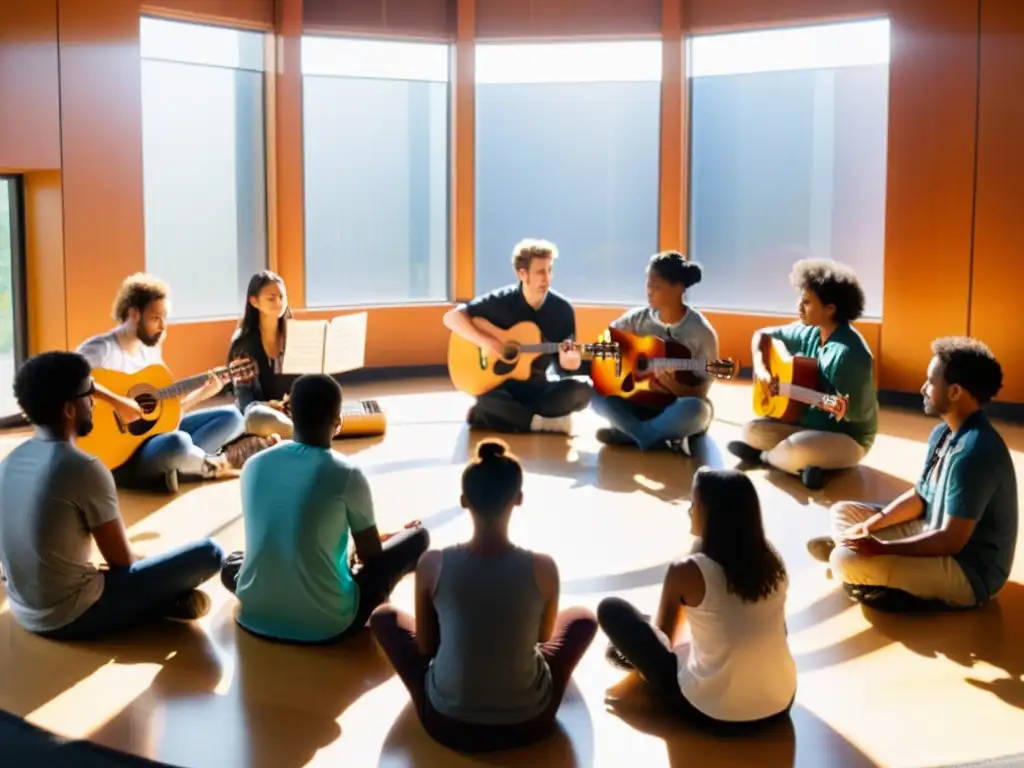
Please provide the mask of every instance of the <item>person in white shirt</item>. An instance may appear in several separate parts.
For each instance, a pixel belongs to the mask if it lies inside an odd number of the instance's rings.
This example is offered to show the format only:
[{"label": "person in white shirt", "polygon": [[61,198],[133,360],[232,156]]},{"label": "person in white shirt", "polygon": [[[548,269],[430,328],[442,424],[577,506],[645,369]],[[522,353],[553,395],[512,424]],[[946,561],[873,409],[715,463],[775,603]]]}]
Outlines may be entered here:
[{"label": "person in white shirt", "polygon": [[715,731],[745,729],[787,717],[796,693],[797,669],[788,644],[785,610],[788,579],[783,560],[765,537],[757,492],[750,479],[740,471],[700,469],[694,475],[690,509],[692,532],[697,539],[691,554],[670,566],[665,578],[658,613],[653,624],[627,601],[611,596],[598,605],[598,621],[620,657],[646,682],[667,707],[685,716],[693,724]]},{"label": "person in white shirt", "polygon": [[[177,492],[179,475],[205,479],[212,479],[236,474],[247,457],[277,441],[267,438],[251,438],[235,443],[245,430],[244,419],[238,409],[231,405],[203,409],[186,414],[177,430],[148,439],[125,464],[115,470],[114,477],[119,485],[146,487],[160,480],[170,492]],[[107,369],[132,374],[152,364],[162,364],[161,344],[165,337],[170,306],[168,285],[149,274],[138,273],[125,278],[114,302],[113,317],[120,324],[112,330],[87,339],[77,350],[94,369]],[[138,403],[96,385],[96,396],[112,405],[126,422],[137,420],[142,414]],[[203,386],[181,398],[182,410],[187,412],[220,392],[224,383],[212,374]]]}]

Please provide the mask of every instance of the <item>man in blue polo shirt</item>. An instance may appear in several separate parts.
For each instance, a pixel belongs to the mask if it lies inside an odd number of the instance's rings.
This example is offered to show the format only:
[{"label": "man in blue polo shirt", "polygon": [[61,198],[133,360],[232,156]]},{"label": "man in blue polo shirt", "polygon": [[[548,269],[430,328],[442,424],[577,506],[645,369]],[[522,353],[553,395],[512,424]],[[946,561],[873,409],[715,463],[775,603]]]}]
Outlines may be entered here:
[{"label": "man in blue polo shirt", "polygon": [[966,337],[940,338],[932,344],[933,355],[922,390],[925,412],[943,419],[930,436],[926,464],[916,485],[885,507],[853,502],[838,503],[830,510],[833,537],[813,540],[807,545],[814,557],[831,562],[832,569],[854,595],[868,599],[880,587],[957,607],[972,607],[993,598],[1008,580],[1014,557],[1018,531],[1018,499],[1015,471],[1007,445],[981,409],[1002,389],[1002,368],[985,344]]}]

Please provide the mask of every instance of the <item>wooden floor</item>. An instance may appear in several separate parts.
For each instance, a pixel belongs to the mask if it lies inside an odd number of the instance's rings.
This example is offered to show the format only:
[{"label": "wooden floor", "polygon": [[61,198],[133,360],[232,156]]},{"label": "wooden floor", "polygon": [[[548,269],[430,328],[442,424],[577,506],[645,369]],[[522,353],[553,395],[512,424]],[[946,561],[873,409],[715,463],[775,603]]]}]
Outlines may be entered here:
[{"label": "wooden floor", "polygon": [[[661,716],[641,693],[629,692],[613,707],[605,693],[624,677],[603,659],[606,638],[600,633],[576,673],[559,716],[562,732],[544,744],[476,761],[448,751],[428,740],[408,706],[407,694],[367,634],[342,648],[304,649],[263,642],[238,631],[231,619],[237,603],[216,581],[207,585],[215,606],[209,616],[194,626],[168,625],[135,633],[116,642],[75,646],[40,640],[17,627],[0,601],[0,706],[46,728],[182,766],[293,768],[299,766],[608,766],[934,766],[960,764],[1024,753],[1024,557],[1019,557],[1012,580],[994,604],[972,614],[909,618],[881,615],[851,604],[804,548],[806,538],[826,532],[826,505],[846,497],[885,501],[911,484],[922,464],[925,440],[934,422],[915,413],[883,412],[880,436],[861,469],[837,477],[821,493],[809,494],[795,480],[755,470],[769,534],[785,556],[792,583],[788,607],[790,640],[801,673],[792,724],[753,740],[726,741],[705,737]],[[665,565],[689,547],[687,496],[695,460],[600,446],[591,435],[600,422],[589,411],[576,421],[577,437],[523,436],[510,440],[528,468],[525,505],[514,518],[513,535],[520,544],[555,555],[562,573],[562,603],[595,606],[604,595],[620,594],[653,612]],[[391,422],[385,439],[338,442],[339,449],[355,456],[370,474],[381,530],[392,530],[413,517],[423,519],[438,546],[457,542],[471,530],[458,503],[459,473],[475,442],[462,423],[469,401],[440,380],[350,388],[347,394],[380,399]],[[184,487],[177,497],[124,493],[123,509],[131,538],[140,551],[156,551],[209,534],[229,550],[244,546],[237,481]],[[702,462],[733,466],[723,447],[749,415],[749,389],[743,385],[715,385],[716,420]],[[1024,428],[1003,427],[1019,469],[1024,458]],[[394,603],[411,610],[411,578],[397,588]],[[2,455],[22,437],[0,437]]]}]

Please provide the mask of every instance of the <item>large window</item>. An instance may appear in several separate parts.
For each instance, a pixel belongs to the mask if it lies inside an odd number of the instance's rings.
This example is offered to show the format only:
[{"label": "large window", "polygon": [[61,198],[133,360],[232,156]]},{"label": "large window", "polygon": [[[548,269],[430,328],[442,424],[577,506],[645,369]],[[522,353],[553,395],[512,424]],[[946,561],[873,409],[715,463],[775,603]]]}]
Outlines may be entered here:
[{"label": "large window", "polygon": [[17,178],[0,176],[0,420],[7,422],[8,418],[19,414],[19,408],[13,394],[14,377],[18,367],[24,360],[26,352],[26,332],[24,294],[22,219],[22,200],[20,183]]},{"label": "large window", "polygon": [[402,303],[446,300],[448,296],[448,203],[449,45],[307,37],[302,42],[305,201],[306,297],[308,306]]},{"label": "large window", "polygon": [[697,37],[690,42],[692,113],[690,256],[705,266],[704,280],[691,293],[695,305],[711,308],[793,313],[796,298],[788,278],[792,261],[803,257],[830,258],[850,264],[858,273],[867,295],[866,315],[881,316],[887,153],[889,20],[872,20],[842,24]]},{"label": "large window", "polygon": [[242,310],[246,286],[253,272],[266,268],[267,252],[264,114],[264,36],[259,33],[148,18],[141,19],[142,103],[146,268],[169,282],[174,293],[173,314],[179,320],[239,314]]},{"label": "large window", "polygon": [[510,261],[513,245],[523,237],[547,238],[557,244],[561,254],[555,265],[555,288],[575,300],[603,303],[631,303],[644,300],[644,266],[657,248],[661,55],[660,41],[642,42],[579,42],[559,44],[481,44],[476,47],[476,197],[475,280],[478,293],[515,281]]}]

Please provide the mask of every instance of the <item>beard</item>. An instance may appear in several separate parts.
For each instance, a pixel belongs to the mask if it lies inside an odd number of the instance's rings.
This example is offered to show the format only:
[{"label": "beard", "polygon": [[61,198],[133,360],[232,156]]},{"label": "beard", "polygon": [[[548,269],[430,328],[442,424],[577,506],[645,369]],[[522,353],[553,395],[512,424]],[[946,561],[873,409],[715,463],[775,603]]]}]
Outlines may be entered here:
[{"label": "beard", "polygon": [[141,328],[137,328],[136,333],[137,337],[145,346],[152,347],[156,346],[162,338],[162,332],[153,335],[149,334]]},{"label": "beard", "polygon": [[942,416],[949,411],[949,402],[944,398],[938,402],[933,402],[929,400],[925,400],[924,405],[924,414],[931,416]]},{"label": "beard", "polygon": [[84,417],[77,420],[75,426],[76,437],[84,437],[91,433],[94,427],[94,423],[91,417]]}]

